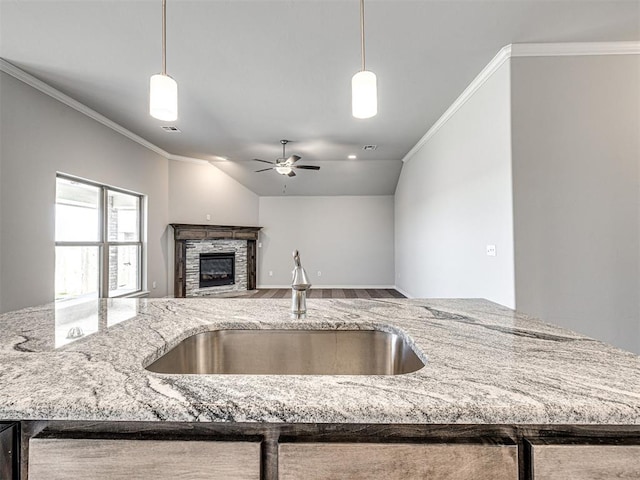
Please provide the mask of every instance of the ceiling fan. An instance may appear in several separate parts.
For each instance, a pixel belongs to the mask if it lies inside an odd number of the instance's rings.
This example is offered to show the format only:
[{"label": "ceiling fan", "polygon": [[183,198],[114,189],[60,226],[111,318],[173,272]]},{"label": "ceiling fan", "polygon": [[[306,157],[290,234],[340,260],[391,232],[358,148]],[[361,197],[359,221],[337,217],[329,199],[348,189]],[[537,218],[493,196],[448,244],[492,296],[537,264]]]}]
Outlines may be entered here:
[{"label": "ceiling fan", "polygon": [[276,170],[277,173],[291,177],[296,176],[296,174],[292,169],[320,170],[320,166],[302,165],[295,165],[296,162],[302,158],[297,155],[292,155],[287,158],[285,154],[285,150],[286,146],[289,141],[284,139],[279,141],[282,145],[283,152],[282,157],[273,162],[255,158],[252,160],[274,165],[275,166],[255,171],[256,173],[271,170]]}]

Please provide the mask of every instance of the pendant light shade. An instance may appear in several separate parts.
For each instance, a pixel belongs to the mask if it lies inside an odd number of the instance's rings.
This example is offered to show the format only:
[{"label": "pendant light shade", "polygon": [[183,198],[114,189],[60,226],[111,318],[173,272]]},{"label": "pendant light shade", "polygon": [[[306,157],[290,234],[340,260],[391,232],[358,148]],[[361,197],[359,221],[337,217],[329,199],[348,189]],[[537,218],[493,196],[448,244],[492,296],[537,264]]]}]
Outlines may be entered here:
[{"label": "pendant light shade", "polygon": [[150,115],[157,119],[165,121],[175,121],[178,116],[177,82],[167,75],[157,74],[150,77]]},{"label": "pendant light shade", "polygon": [[352,77],[352,114],[355,118],[364,119],[374,117],[377,113],[377,79],[375,73],[366,70],[365,53],[365,32],[364,9],[364,0],[360,0],[360,20],[361,42],[361,70]]},{"label": "pendant light shade", "polygon": [[370,71],[363,70],[355,74],[352,78],[352,113],[355,118],[364,119],[374,117],[377,113],[377,79],[375,74]]},{"label": "pendant light shade", "polygon": [[151,116],[157,119],[165,121],[175,121],[178,117],[178,99],[177,84],[175,80],[166,74],[166,0],[162,0],[162,73],[153,75],[150,79],[149,111]]}]

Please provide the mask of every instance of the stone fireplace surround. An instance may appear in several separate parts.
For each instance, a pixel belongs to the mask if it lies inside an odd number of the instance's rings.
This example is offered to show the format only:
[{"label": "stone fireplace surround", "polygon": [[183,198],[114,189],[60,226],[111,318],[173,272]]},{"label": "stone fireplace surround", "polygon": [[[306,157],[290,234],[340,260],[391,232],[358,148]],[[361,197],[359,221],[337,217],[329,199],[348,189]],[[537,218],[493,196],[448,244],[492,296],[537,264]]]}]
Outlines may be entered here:
[{"label": "stone fireplace surround", "polygon": [[[256,243],[260,227],[207,225],[179,224],[169,224],[174,229],[175,253],[174,292],[175,297],[198,297],[236,291],[253,290],[256,286]],[[199,253],[215,253],[217,252],[235,252],[236,256],[235,265],[235,281],[234,285],[199,288]]]},{"label": "stone fireplace surround", "polygon": [[[215,239],[213,240],[190,240],[186,241],[186,250],[185,271],[186,275],[185,284],[185,297],[196,297],[238,291],[247,291],[247,240],[237,240]],[[224,252],[235,253],[235,273],[234,284],[217,286],[200,287],[200,254],[215,253],[226,253]]]}]

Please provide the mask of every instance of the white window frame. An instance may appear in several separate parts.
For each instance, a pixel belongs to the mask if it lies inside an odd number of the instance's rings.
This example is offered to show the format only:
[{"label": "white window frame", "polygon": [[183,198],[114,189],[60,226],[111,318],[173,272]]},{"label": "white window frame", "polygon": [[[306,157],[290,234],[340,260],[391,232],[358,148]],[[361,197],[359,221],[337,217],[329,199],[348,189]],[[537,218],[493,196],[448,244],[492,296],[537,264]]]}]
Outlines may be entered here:
[{"label": "white window frame", "polygon": [[[98,241],[55,241],[55,247],[76,247],[91,246],[99,248],[99,269],[98,294],[99,298],[119,298],[137,296],[144,292],[145,279],[145,244],[144,237],[145,227],[146,195],[124,189],[107,185],[61,173],[56,173],[56,185],[59,178],[98,188],[100,190],[98,211],[100,221]],[[138,197],[139,201],[138,212],[138,241],[108,241],[108,212],[106,206],[108,202],[108,195],[110,191]],[[138,263],[139,267],[136,290],[119,295],[109,296],[109,251],[111,246],[138,246]],[[56,205],[57,203],[57,190],[56,192]]]}]

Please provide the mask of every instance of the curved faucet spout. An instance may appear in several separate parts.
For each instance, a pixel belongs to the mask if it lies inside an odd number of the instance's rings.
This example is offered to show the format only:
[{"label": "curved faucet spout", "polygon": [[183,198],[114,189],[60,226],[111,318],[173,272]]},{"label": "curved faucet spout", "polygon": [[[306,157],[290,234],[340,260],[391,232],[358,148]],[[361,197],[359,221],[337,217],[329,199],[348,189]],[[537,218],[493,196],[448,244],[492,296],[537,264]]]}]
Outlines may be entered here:
[{"label": "curved faucet spout", "polygon": [[293,251],[294,269],[292,273],[292,312],[291,316],[294,318],[306,318],[306,292],[310,289],[311,285],[306,272],[302,266],[298,250]]},{"label": "curved faucet spout", "polygon": [[311,286],[309,279],[306,272],[302,266],[299,253],[296,249],[293,253],[294,263],[295,264],[294,269],[292,273],[292,288],[295,290],[308,290]]}]

